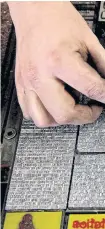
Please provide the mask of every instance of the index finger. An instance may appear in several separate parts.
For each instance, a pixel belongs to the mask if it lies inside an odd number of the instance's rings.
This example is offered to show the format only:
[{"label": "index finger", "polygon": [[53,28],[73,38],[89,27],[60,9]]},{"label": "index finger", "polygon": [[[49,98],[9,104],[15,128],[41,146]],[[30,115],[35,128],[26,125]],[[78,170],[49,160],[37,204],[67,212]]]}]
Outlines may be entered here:
[{"label": "index finger", "polygon": [[91,99],[98,101],[102,103],[105,103],[105,79],[102,78],[95,69],[94,69],[84,61],[80,55],[79,56],[74,55],[74,58],[69,56],[65,56],[65,54],[61,62],[62,63],[60,66],[56,66],[55,71],[55,75],[62,80],[77,90]]}]

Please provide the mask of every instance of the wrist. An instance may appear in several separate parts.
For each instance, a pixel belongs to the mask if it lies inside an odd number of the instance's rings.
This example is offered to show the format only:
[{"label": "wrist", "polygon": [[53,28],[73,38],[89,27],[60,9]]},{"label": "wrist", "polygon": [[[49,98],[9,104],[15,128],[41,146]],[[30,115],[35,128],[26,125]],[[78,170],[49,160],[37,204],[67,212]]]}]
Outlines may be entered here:
[{"label": "wrist", "polygon": [[20,35],[21,37],[25,35],[23,34],[29,32],[30,28],[31,28],[33,23],[35,24],[35,21],[36,21],[37,24],[37,20],[36,20],[32,20],[36,18],[36,14],[38,14],[37,7],[38,3],[36,2],[8,2],[8,4],[10,11],[11,17],[15,28],[16,34],[19,38]]}]

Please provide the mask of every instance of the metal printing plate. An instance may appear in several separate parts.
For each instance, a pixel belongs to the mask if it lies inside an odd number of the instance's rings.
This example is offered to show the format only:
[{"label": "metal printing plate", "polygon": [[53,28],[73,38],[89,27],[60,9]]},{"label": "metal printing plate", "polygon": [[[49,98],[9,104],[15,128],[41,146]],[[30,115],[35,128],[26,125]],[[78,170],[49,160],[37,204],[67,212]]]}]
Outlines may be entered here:
[{"label": "metal printing plate", "polygon": [[77,148],[79,152],[87,152],[85,153],[92,152],[104,152],[105,154],[105,110],[101,115],[100,117],[95,123],[87,125],[80,126],[80,128],[78,142]]},{"label": "metal printing plate", "polygon": [[53,128],[40,129],[35,127],[33,123],[29,121],[24,120],[21,131],[19,143],[16,155],[16,158],[14,166],[6,207],[7,210],[26,209],[62,209],[66,208],[70,177],[73,158],[75,146],[76,136],[76,132],[77,128],[70,126],[65,126]]},{"label": "metal printing plate", "polygon": [[75,159],[74,169],[72,182],[70,195],[69,204],[69,208],[74,208],[78,209],[80,208],[87,209],[91,208],[95,209],[100,208],[104,208],[105,210],[105,154],[100,154],[94,155],[77,155]]}]

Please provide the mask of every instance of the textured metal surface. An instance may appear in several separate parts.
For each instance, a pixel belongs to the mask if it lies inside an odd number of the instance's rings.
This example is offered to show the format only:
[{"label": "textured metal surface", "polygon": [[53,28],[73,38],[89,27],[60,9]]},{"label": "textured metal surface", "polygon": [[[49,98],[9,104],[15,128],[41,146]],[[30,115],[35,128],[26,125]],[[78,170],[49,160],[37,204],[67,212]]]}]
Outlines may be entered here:
[{"label": "textured metal surface", "polygon": [[78,143],[77,150],[78,148],[79,152],[105,152],[105,110],[100,117],[96,122],[92,124],[86,125],[81,126],[80,129]]},{"label": "textured metal surface", "polygon": [[92,208],[96,209],[97,208],[105,208],[105,154],[100,154],[94,155],[78,155],[76,156],[75,161],[73,177],[70,195],[69,204],[69,208],[74,208],[78,209],[79,208],[83,208],[87,209]]},{"label": "textured metal surface", "polygon": [[[79,163],[76,155],[76,163],[74,169],[73,178],[72,176],[73,160],[74,152],[76,141],[77,129],[76,127],[68,126],[55,128],[41,129],[36,128],[33,123],[24,120],[21,131],[18,148],[16,153],[16,157],[12,175],[6,208],[7,210],[48,209],[65,209],[67,202],[68,192],[70,184],[70,178],[72,177],[72,188],[70,194],[74,199],[74,206],[73,203],[73,199],[69,204],[71,208],[87,207],[87,208],[95,206],[95,208],[104,206],[100,203],[103,201],[105,206],[102,190],[104,189],[104,172],[102,174],[102,168],[104,170],[104,165],[105,155],[96,155],[92,156],[80,155]],[[87,152],[86,147],[91,151],[88,152],[99,152],[103,149],[105,130],[105,126],[104,115],[95,124],[89,125],[85,125],[80,128],[80,136],[78,144],[78,150],[81,145],[81,152]],[[94,11],[95,2],[87,2],[82,4],[78,1],[79,5],[74,5],[79,9],[90,26],[92,28],[94,16],[93,9]],[[18,110],[15,114],[16,107],[15,98],[13,98],[9,119],[5,128],[14,128],[13,125],[16,125],[17,134],[19,130],[19,119],[21,119],[21,115],[18,116]],[[10,166],[15,151],[18,140],[8,142],[5,138],[4,143],[5,148],[10,154],[9,158],[5,157],[5,151],[3,158],[4,162],[9,161]],[[102,40],[103,45],[103,38],[102,33],[99,33]],[[84,200],[86,201],[84,205],[82,201],[82,195]],[[91,9],[90,13],[85,9]],[[96,197],[92,198],[94,192]],[[94,204],[96,199],[96,207]],[[75,204],[77,200],[79,204]],[[90,149],[88,146],[91,143]],[[82,144],[84,148],[82,151]],[[86,140],[88,145],[86,146]],[[92,187],[91,179],[93,183]],[[86,191],[88,186],[88,192]],[[81,193],[79,192],[81,187]],[[84,174],[82,178],[82,174]]]},{"label": "textured metal surface", "polygon": [[22,127],[19,143],[16,155],[16,158],[13,171],[6,207],[6,209],[13,209],[11,210],[20,209],[62,209],[66,208],[67,198],[68,193],[71,170],[74,152],[75,147],[76,135],[76,128],[68,126],[65,126],[54,128],[39,129],[35,127],[33,123],[24,120]]}]

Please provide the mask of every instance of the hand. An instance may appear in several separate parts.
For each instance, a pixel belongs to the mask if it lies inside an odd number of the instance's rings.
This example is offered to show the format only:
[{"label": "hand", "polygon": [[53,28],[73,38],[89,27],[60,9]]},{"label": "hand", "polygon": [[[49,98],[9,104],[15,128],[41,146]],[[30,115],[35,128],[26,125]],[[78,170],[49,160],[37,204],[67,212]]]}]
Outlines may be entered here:
[{"label": "hand", "polygon": [[90,29],[87,24],[70,2],[21,2],[13,3],[9,3],[12,18],[15,26],[17,40],[16,71],[15,75],[17,92],[20,105],[22,109],[24,117],[33,119],[34,123],[39,127],[43,127],[50,126],[68,124],[82,124],[91,123],[97,119],[102,111],[102,108],[94,105],[90,107],[89,106],[76,104],[74,98],[64,89],[64,82],[91,99],[105,103],[105,81],[87,62],[88,53],[90,53],[100,73],[105,77],[105,51],[94,34]]}]

